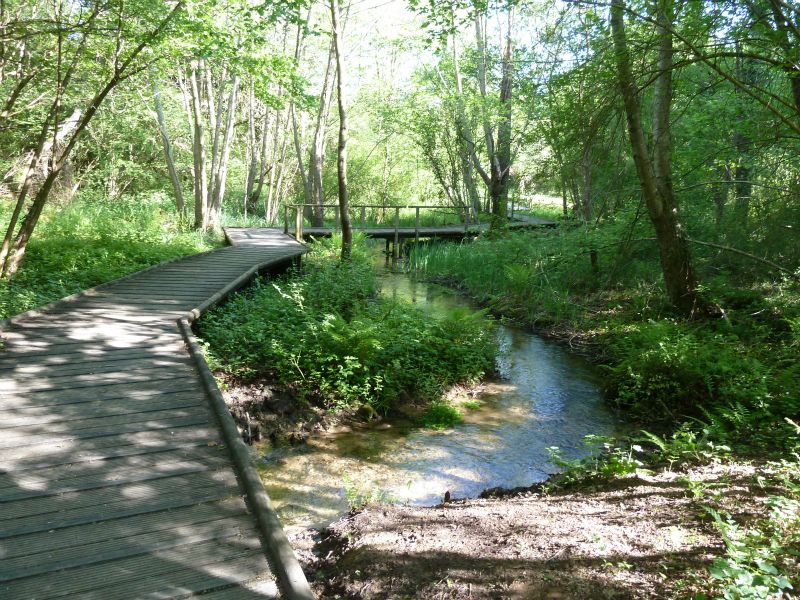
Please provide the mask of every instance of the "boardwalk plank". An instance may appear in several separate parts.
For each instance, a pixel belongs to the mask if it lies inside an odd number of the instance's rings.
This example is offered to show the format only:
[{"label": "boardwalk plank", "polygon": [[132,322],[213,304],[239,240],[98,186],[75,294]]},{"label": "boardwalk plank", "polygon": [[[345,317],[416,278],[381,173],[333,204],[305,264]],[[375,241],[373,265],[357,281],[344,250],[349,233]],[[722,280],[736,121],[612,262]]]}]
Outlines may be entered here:
[{"label": "boardwalk plank", "polygon": [[200,595],[222,599],[278,597],[253,519],[243,501],[241,489],[197,371],[186,350],[176,320],[236,286],[265,266],[289,264],[305,248],[274,230],[263,230],[242,245],[175,260],[4,322],[0,355],[0,561],[0,598],[95,598],[105,600],[136,598],[184,598]]},{"label": "boardwalk plank", "polygon": [[[5,430],[0,441],[0,450],[7,448],[19,448],[46,443],[56,445],[97,438],[101,438],[123,434],[206,424],[214,418],[205,406],[179,410],[164,411],[153,413],[137,413],[108,418],[75,420],[61,427],[18,427],[12,430]],[[95,424],[98,421],[112,421],[116,422]]]},{"label": "boardwalk plank", "polygon": [[132,536],[190,526],[194,523],[200,523],[238,517],[247,514],[247,508],[240,498],[234,498],[219,501],[196,504],[164,512],[158,512],[87,524],[74,527],[19,536],[0,542],[0,547],[5,559],[0,565],[3,573],[8,572],[5,560],[27,558],[32,562],[43,562],[43,556],[58,549],[84,548],[90,544],[112,543]]}]

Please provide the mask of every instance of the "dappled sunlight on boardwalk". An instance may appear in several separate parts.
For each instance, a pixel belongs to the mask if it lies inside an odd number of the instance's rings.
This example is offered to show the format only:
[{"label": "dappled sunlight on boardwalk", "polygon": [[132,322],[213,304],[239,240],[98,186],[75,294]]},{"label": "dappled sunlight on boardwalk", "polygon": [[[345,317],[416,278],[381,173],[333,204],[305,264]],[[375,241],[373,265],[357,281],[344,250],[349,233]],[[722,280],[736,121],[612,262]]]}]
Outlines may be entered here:
[{"label": "dappled sunlight on boardwalk", "polygon": [[205,599],[270,598],[278,594],[254,520],[249,511],[208,398],[176,320],[241,283],[258,268],[287,263],[305,251],[301,245],[275,231],[261,243],[226,248],[171,262],[13,319],[2,328],[3,347],[0,357],[0,598],[79,598],[184,597],[201,593]]}]

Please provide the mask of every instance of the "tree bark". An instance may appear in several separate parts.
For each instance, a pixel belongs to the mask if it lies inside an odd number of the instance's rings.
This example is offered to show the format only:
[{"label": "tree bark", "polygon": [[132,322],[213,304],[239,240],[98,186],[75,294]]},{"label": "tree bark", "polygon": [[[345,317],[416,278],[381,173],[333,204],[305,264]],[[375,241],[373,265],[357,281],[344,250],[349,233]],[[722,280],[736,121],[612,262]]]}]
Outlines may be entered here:
[{"label": "tree bark", "polygon": [[207,230],[209,221],[208,208],[208,186],[205,156],[205,135],[201,99],[201,92],[198,77],[198,66],[196,61],[191,64],[190,81],[190,90],[192,113],[193,144],[194,196],[195,200],[194,215],[194,228],[200,230]]},{"label": "tree bark", "polygon": [[625,0],[612,0],[611,13],[611,28],[616,57],[617,74],[626,114],[628,131],[635,165],[648,211],[655,230],[666,290],[673,305],[685,315],[692,315],[707,308],[698,295],[696,278],[691,265],[688,245],[678,218],[678,207],[672,190],[671,159],[670,113],[672,93],[673,50],[671,28],[672,0],[658,0],[657,7],[658,61],[653,104],[653,160],[650,159],[644,133],[638,89],[632,73],[630,55],[624,23]]},{"label": "tree bark", "polygon": [[212,229],[216,229],[220,226],[221,211],[225,193],[230,152],[233,141],[237,99],[240,82],[240,77],[235,75],[232,81],[230,94],[228,99],[225,129],[223,135],[221,152],[218,159],[217,172],[214,183],[209,225]]},{"label": "tree bark", "polygon": [[339,132],[337,170],[339,207],[342,237],[342,243],[341,256],[342,260],[349,260],[352,252],[352,232],[349,214],[349,203],[347,173],[347,153],[348,131],[346,98],[344,94],[345,82],[344,61],[341,37],[342,33],[339,22],[340,13],[338,0],[330,0],[330,5],[337,76],[337,89],[339,116]]},{"label": "tree bark", "polygon": [[162,146],[169,175],[174,194],[177,211],[181,218],[185,217],[186,210],[180,181],[175,164],[172,146],[167,128],[159,89],[157,81],[154,79],[152,84],[154,101],[159,130],[161,136]]},{"label": "tree bark", "polygon": [[320,94],[320,103],[318,111],[313,144],[311,150],[311,158],[309,167],[312,189],[313,201],[316,205],[313,220],[315,226],[323,226],[323,206],[325,202],[325,193],[323,185],[323,174],[325,147],[325,131],[333,94],[334,81],[336,80],[334,42],[332,38],[330,45],[328,58],[322,90]]}]

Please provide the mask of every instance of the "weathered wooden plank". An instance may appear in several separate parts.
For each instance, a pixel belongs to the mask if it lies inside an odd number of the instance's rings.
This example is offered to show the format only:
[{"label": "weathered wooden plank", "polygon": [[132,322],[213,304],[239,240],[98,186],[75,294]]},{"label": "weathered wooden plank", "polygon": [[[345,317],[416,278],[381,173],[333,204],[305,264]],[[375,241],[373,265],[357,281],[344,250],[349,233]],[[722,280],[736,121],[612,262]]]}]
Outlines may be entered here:
[{"label": "weathered wooden plank", "polygon": [[72,352],[83,349],[87,352],[99,350],[129,349],[138,347],[178,343],[180,340],[172,331],[164,330],[155,335],[151,332],[148,336],[147,332],[137,333],[124,333],[112,338],[102,338],[70,339],[63,336],[47,336],[39,335],[35,337],[17,333],[11,335],[7,332],[3,332],[0,336],[5,341],[5,345],[1,352],[3,357],[12,357],[18,354],[44,352],[53,354],[57,353]]},{"label": "weathered wooden plank", "polygon": [[[13,509],[17,513],[14,517],[0,519],[0,539],[24,534],[50,530],[156,512],[239,496],[240,492],[232,473],[230,481],[224,482],[207,479],[207,474],[192,474],[182,477],[156,481],[146,484],[134,484],[117,488],[102,488],[75,493],[84,498],[84,502],[76,501],[64,508],[59,500],[50,498],[25,500],[8,504],[4,511]],[[136,494],[131,497],[126,494]]]},{"label": "weathered wooden plank", "polygon": [[113,399],[123,397],[127,397],[132,400],[147,397],[164,392],[194,389],[201,393],[201,388],[192,380],[176,379],[168,373],[142,380],[138,378],[132,378],[123,383],[115,383],[58,390],[49,390],[38,392],[27,392],[15,394],[7,393],[0,396],[0,410],[11,409],[22,406],[37,406],[79,404],[100,399]]},{"label": "weathered wooden plank", "polygon": [[101,417],[120,415],[130,415],[158,411],[177,410],[205,405],[205,398],[200,391],[176,392],[172,391],[133,402],[126,396],[118,398],[102,400],[93,400],[83,403],[79,411],[72,405],[56,405],[16,407],[3,412],[3,417],[0,421],[0,430],[27,425],[39,425],[46,428],[49,423],[66,423]]},{"label": "weathered wooden plank", "polygon": [[149,382],[166,379],[193,378],[194,369],[188,365],[171,365],[167,366],[152,366],[148,369],[142,369],[118,370],[107,372],[76,374],[71,373],[58,375],[22,378],[0,377],[0,406],[3,399],[23,394],[29,398],[52,391],[68,390],[73,391],[124,383],[132,383],[145,381]]},{"label": "weathered wooden plank", "polygon": [[204,407],[192,407],[194,408],[156,413],[143,413],[106,418],[100,420],[116,420],[116,423],[104,423],[94,426],[90,424],[98,419],[77,420],[58,428],[53,425],[49,428],[33,427],[19,427],[15,429],[5,430],[0,438],[0,450],[8,448],[21,448],[45,444],[61,445],[78,441],[124,434],[197,425],[206,425],[212,421],[213,415]]},{"label": "weathered wooden plank", "polygon": [[110,458],[166,451],[185,447],[221,444],[221,438],[215,425],[201,428],[196,427],[140,432],[87,440],[81,440],[55,448],[47,444],[3,451],[3,462],[0,469],[7,472],[100,460]]},{"label": "weathered wooden plank", "polygon": [[117,347],[109,347],[102,345],[70,344],[63,348],[52,349],[48,348],[29,351],[5,348],[0,351],[0,369],[13,369],[16,365],[25,364],[61,364],[79,361],[104,360],[114,360],[120,357],[135,357],[150,353],[167,354],[178,352],[185,354],[185,344],[182,339],[173,338],[167,342],[142,343],[138,345]]},{"label": "weathered wooden plank", "polygon": [[250,581],[234,586],[229,587],[214,591],[207,591],[202,593],[202,596],[190,596],[193,598],[202,598],[204,600],[262,600],[276,598],[280,597],[276,584],[272,579],[267,580],[260,580]]},{"label": "weathered wooden plank", "polygon": [[[181,459],[177,452],[144,455],[148,457],[156,456],[158,460],[149,464],[142,460],[135,468],[124,465],[102,466],[89,470],[69,465],[70,470],[63,468],[40,469],[33,474],[28,473],[0,474],[0,503],[18,500],[58,495],[63,493],[129,484],[229,467],[229,460],[224,452],[218,450],[213,453],[202,454],[196,453],[196,459]],[[54,480],[49,476],[60,475],[60,479]],[[116,463],[115,459],[101,462]]]},{"label": "weathered wooden plank", "polygon": [[[57,549],[84,549],[89,544],[113,543],[132,536],[168,530],[180,527],[188,527],[195,523],[201,523],[239,517],[248,514],[247,507],[241,498],[235,497],[211,502],[194,504],[165,511],[155,512],[105,521],[89,523],[72,527],[22,535],[0,541],[0,552],[5,556],[3,560],[28,557],[30,562],[45,562],[44,555]],[[3,561],[0,565],[0,570],[6,569]]]},{"label": "weathered wooden plank", "polygon": [[127,537],[115,538],[104,537],[102,541],[84,544],[74,547],[57,546],[37,555],[12,558],[5,557],[0,571],[0,582],[7,581],[115,560],[123,559],[191,544],[196,544],[239,536],[243,529],[251,529],[252,525],[248,517],[240,518],[221,517],[210,521],[190,523],[184,526],[176,526],[171,512],[159,513],[166,522],[173,525],[168,529],[151,532],[128,532]]},{"label": "weathered wooden plank", "polygon": [[[139,583],[147,581],[147,587],[167,591],[171,587],[170,580],[180,579],[181,584],[187,580],[186,574],[203,575],[207,573],[213,577],[205,576],[205,585],[215,581],[217,588],[229,581],[225,579],[228,570],[233,578],[239,573],[242,565],[247,565],[250,576],[260,571],[265,562],[253,538],[231,537],[228,544],[208,542],[183,546],[116,561],[112,561],[40,576],[11,581],[0,585],[0,592],[11,598],[68,598],[75,599],[94,591],[93,597],[109,600],[112,596],[126,598],[143,598]],[[236,559],[247,559],[243,564]],[[232,564],[226,568],[227,562]]]},{"label": "weathered wooden plank", "polygon": [[[24,364],[5,367],[0,363],[0,380],[13,377],[15,381],[26,382],[37,379],[46,378],[51,381],[58,377],[115,372],[144,371],[156,368],[181,367],[191,367],[193,362],[187,357],[177,352],[169,354],[154,354],[141,353],[135,358],[122,358],[117,360],[69,361],[53,364]],[[4,370],[14,371],[11,373],[3,373]]]}]

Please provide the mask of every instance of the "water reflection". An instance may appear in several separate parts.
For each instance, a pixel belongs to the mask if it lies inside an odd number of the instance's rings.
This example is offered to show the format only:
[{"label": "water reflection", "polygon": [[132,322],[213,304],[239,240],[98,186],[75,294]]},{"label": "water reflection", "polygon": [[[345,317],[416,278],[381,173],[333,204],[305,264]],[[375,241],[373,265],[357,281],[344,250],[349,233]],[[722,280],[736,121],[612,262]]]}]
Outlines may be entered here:
[{"label": "water reflection", "polygon": [[[481,408],[465,411],[464,423],[453,429],[441,432],[414,429],[408,422],[370,424],[347,432],[316,437],[303,447],[280,449],[264,456],[262,475],[264,483],[286,527],[323,527],[348,510],[348,497],[372,497],[419,505],[439,503],[447,490],[455,497],[475,496],[487,488],[524,486],[545,479],[551,470],[547,446],[561,446],[566,456],[579,456],[583,450],[580,442],[586,434],[615,434],[619,426],[612,411],[602,401],[596,372],[586,361],[529,333],[501,325],[499,332],[498,380],[490,383],[479,397]],[[463,298],[440,287],[415,282],[402,275],[385,275],[382,294],[411,302],[436,316],[469,306]]]}]

